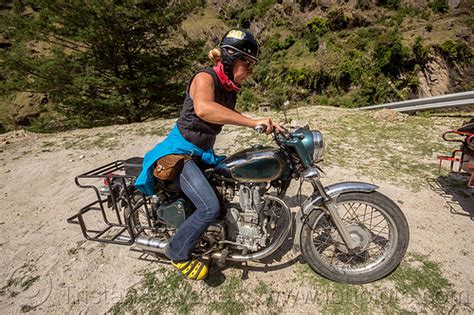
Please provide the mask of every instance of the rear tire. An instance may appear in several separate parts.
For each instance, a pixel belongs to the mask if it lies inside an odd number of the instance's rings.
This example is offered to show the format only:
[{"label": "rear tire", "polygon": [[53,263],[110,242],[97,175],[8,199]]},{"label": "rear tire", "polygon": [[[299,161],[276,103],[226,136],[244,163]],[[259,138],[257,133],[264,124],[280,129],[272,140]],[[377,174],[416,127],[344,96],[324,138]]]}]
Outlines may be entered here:
[{"label": "rear tire", "polygon": [[[337,197],[336,202],[337,208],[341,217],[353,236],[360,240],[361,248],[358,253],[349,253],[338,233],[332,220],[321,208],[317,208],[312,211],[305,222],[301,235],[302,253],[306,261],[315,272],[333,281],[354,284],[361,284],[373,282],[386,276],[394,270],[399,264],[406,252],[409,240],[409,228],[405,216],[398,206],[386,196],[378,192],[365,193],[355,192],[343,194]],[[383,230],[378,231],[381,225]],[[367,209],[371,213],[370,218]]]}]

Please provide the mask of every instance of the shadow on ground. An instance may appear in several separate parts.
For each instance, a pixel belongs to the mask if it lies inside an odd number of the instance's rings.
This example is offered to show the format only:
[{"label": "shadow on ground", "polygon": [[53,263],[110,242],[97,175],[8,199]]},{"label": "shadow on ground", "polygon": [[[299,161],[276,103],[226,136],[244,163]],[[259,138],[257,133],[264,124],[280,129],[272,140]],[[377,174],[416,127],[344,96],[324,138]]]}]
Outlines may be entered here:
[{"label": "shadow on ground", "polygon": [[451,213],[458,215],[470,217],[469,218],[474,221],[474,189],[467,186],[469,178],[469,174],[465,173],[452,172],[436,178],[428,178],[427,181],[432,190],[436,192],[445,199]]}]

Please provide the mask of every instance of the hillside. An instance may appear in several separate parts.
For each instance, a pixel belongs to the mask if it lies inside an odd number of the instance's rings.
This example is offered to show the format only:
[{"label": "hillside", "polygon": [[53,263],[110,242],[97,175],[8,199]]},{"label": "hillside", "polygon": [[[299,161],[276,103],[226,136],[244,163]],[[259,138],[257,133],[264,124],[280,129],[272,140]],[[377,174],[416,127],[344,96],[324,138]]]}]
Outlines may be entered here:
[{"label": "hillside", "polygon": [[[467,177],[448,173],[446,164],[439,174],[436,156],[447,152],[457,146],[441,141],[441,135],[445,130],[456,128],[468,117],[464,114],[409,116],[388,111],[368,112],[317,106],[290,111],[288,118],[292,121],[308,121],[311,127],[320,129],[325,137],[324,184],[356,180],[374,183],[400,206],[407,218],[410,228],[410,242],[407,255],[397,270],[387,278],[367,285],[355,286],[336,284],[317,276],[289,250],[290,238],[285,247],[264,263],[231,264],[222,270],[213,265],[208,281],[198,283],[187,283],[165,263],[130,252],[126,246],[111,245],[85,241],[78,226],[66,224],[66,219],[92,200],[93,192],[75,187],[74,176],[115,160],[141,156],[167,133],[174,120],[166,120],[46,134],[18,131],[0,135],[0,171],[3,180],[0,184],[0,240],[2,272],[0,276],[0,314],[32,312],[40,314],[63,313],[173,313],[318,313],[449,313],[472,313],[474,289],[472,226],[474,203],[473,190],[466,187]],[[217,154],[229,154],[257,143],[271,143],[270,139],[249,129],[226,126],[216,143]],[[294,212],[298,210],[295,196],[299,185],[295,181],[286,197]],[[312,193],[309,185],[304,185],[302,193],[306,197]]]},{"label": "hillside", "polygon": [[[308,1],[240,0],[225,1],[215,0],[194,6],[181,25],[186,35],[169,37],[173,45],[181,45],[184,38],[201,41],[199,46],[183,51],[184,56],[195,51],[199,56],[193,57],[194,63],[186,68],[166,95],[143,100],[143,104],[149,104],[161,109],[160,99],[173,99],[167,110],[167,118],[177,114],[187,78],[194,70],[209,64],[206,60],[207,51],[217,45],[224,32],[231,27],[245,27],[255,33],[262,46],[261,60],[254,71],[252,89],[246,89],[239,95],[239,109],[254,111],[261,102],[270,102],[275,110],[279,110],[285,101],[290,101],[290,106],[313,105],[331,105],[341,107],[356,107],[379,103],[471,90],[474,76],[472,63],[473,27],[472,3],[467,0],[462,1],[354,0],[347,1],[329,0]],[[7,70],[3,75],[5,92],[0,98],[1,113],[0,118],[4,130],[26,127],[31,130],[44,131],[127,122],[122,113],[117,115],[116,104],[127,104],[127,96],[118,94],[113,88],[106,98],[92,98],[83,106],[107,110],[110,116],[108,121],[96,114],[82,119],[76,115],[86,115],[79,110],[74,116],[62,102],[68,101],[69,107],[80,107],[84,100],[74,95],[96,95],[89,90],[104,78],[70,78],[78,86],[56,86],[48,93],[44,84],[34,89],[33,83],[27,87],[33,90],[13,93],[15,82]],[[49,39],[22,41],[2,36],[0,46],[6,55],[15,51],[15,45],[25,45],[30,53],[39,58],[51,50]],[[41,8],[26,7],[21,13],[25,19],[34,20]],[[0,8],[3,16],[13,15],[14,5],[5,4]],[[55,73],[50,73],[49,77],[54,83]]]}]

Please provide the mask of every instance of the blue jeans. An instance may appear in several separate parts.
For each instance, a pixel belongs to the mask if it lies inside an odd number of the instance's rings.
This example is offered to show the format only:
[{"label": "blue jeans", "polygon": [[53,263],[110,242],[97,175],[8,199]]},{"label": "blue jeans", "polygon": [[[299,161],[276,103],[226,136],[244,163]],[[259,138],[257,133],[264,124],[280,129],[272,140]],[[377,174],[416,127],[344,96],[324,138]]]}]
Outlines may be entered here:
[{"label": "blue jeans", "polygon": [[172,261],[182,261],[189,260],[193,249],[210,224],[214,222],[219,215],[220,207],[219,201],[214,191],[200,169],[192,159],[185,163],[181,174],[173,180],[181,189],[184,193],[193,203],[196,208],[194,212],[179,228],[169,243],[166,249],[166,254]]}]

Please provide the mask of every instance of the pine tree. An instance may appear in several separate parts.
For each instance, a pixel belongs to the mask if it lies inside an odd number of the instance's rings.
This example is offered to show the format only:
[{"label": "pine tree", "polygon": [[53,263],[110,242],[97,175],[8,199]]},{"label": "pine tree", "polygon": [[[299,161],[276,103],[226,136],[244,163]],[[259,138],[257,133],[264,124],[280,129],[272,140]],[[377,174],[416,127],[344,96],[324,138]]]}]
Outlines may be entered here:
[{"label": "pine tree", "polygon": [[58,110],[77,126],[86,126],[124,122],[129,123],[142,121],[150,117],[164,117],[176,112],[182,100],[186,75],[193,68],[189,66],[200,52],[200,42],[187,37],[180,26],[185,17],[203,5],[199,0],[166,1],[162,0],[78,0],[74,1],[59,0],[9,1],[15,12],[1,21],[4,34],[14,44],[0,56],[1,66],[6,74],[3,83],[3,89],[9,91],[26,91],[46,93]]}]

